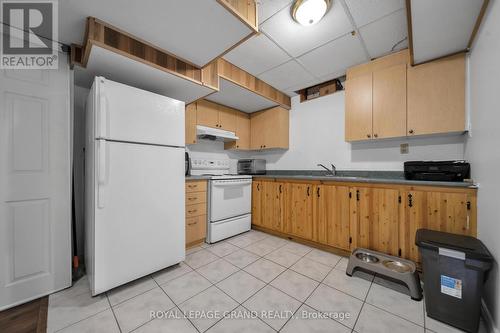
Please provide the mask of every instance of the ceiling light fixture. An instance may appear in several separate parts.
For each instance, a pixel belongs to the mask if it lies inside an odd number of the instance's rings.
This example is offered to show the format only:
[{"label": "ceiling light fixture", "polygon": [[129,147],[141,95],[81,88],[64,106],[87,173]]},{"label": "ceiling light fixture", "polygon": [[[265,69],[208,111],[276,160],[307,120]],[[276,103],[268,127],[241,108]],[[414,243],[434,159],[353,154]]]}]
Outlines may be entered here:
[{"label": "ceiling light fixture", "polygon": [[313,25],[320,21],[326,13],[331,6],[332,0],[295,0],[291,8],[291,14],[294,20],[300,24],[304,26],[308,26]]}]

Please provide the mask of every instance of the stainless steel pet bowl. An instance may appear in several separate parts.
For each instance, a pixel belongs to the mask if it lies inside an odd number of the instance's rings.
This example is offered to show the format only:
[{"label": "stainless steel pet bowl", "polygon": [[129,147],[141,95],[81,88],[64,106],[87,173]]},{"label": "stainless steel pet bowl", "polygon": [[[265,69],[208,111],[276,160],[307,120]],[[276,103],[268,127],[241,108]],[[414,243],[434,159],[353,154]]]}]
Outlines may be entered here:
[{"label": "stainless steel pet bowl", "polygon": [[356,253],[356,257],[360,260],[370,263],[375,263],[379,262],[379,259],[375,256],[368,253],[362,252],[358,252],[360,253]]},{"label": "stainless steel pet bowl", "polygon": [[412,269],[413,268],[409,265],[402,262],[389,260],[385,260],[382,264],[387,268],[392,271],[400,273],[403,273],[410,272]]}]

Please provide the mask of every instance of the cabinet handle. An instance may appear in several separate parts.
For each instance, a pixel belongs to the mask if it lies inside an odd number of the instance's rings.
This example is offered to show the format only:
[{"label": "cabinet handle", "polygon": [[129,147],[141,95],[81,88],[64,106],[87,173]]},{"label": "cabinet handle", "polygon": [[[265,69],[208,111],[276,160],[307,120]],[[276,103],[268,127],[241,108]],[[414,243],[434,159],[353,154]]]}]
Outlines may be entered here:
[{"label": "cabinet handle", "polygon": [[188,185],[188,188],[192,189],[197,187],[197,185]]},{"label": "cabinet handle", "polygon": [[412,194],[408,194],[408,205],[409,207],[413,207],[413,205]]},{"label": "cabinet handle", "polygon": [[195,210],[188,210],[188,213],[193,213],[197,212],[197,209],[193,209]]},{"label": "cabinet handle", "polygon": [[282,186],[280,183],[279,188],[279,192],[281,195],[282,191]]},{"label": "cabinet handle", "polygon": [[239,145],[236,145],[236,148],[239,148]]},{"label": "cabinet handle", "polygon": [[266,145],[262,146],[265,148],[266,148]]},{"label": "cabinet handle", "polygon": [[196,200],[196,197],[189,197],[188,200],[191,201]]},{"label": "cabinet handle", "polygon": [[318,186],[317,191],[317,197],[320,197],[320,189]]},{"label": "cabinet handle", "polygon": [[257,184],[257,190],[260,191],[260,184]]},{"label": "cabinet handle", "polygon": [[197,222],[191,222],[193,223],[188,223],[188,226],[191,226],[197,224]]},{"label": "cabinet handle", "polygon": [[360,194],[359,190],[356,190],[356,200],[359,201],[360,201]]},{"label": "cabinet handle", "polygon": [[374,137],[377,138],[378,136],[378,134],[374,134]]},{"label": "cabinet handle", "polygon": [[367,134],[367,138],[371,138],[371,135],[369,134]]},{"label": "cabinet handle", "polygon": [[409,134],[414,134],[414,130],[412,129],[410,129],[409,132]]},{"label": "cabinet handle", "polygon": [[310,196],[310,188],[308,185],[307,190],[307,196]]}]

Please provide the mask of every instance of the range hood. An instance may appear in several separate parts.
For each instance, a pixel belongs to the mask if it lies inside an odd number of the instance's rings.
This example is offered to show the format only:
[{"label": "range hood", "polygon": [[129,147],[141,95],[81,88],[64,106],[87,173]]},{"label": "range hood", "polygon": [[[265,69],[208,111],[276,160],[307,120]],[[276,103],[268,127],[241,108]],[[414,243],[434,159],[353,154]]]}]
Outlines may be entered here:
[{"label": "range hood", "polygon": [[197,125],[197,137],[201,139],[226,142],[235,141],[239,139],[235,134],[234,132],[218,129]]}]

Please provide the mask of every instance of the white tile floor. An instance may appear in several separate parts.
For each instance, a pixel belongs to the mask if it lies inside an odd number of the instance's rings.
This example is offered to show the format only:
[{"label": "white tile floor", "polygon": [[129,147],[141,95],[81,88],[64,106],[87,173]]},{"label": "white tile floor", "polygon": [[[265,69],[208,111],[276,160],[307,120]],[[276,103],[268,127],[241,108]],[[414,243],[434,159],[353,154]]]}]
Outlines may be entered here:
[{"label": "white tile floor", "polygon": [[[460,332],[451,327],[425,316],[424,302],[412,301],[400,286],[376,276],[359,272],[353,277],[348,277],[345,272],[348,259],[256,231],[251,231],[213,245],[204,244],[189,250],[185,262],[130,283],[99,296],[91,298],[87,278],[80,280],[72,287],[49,297],[48,326],[49,332],[199,332],[308,332],[427,332],[431,333]],[[149,311],[162,311],[163,318],[152,318]],[[480,331],[486,332],[483,324]]]}]

